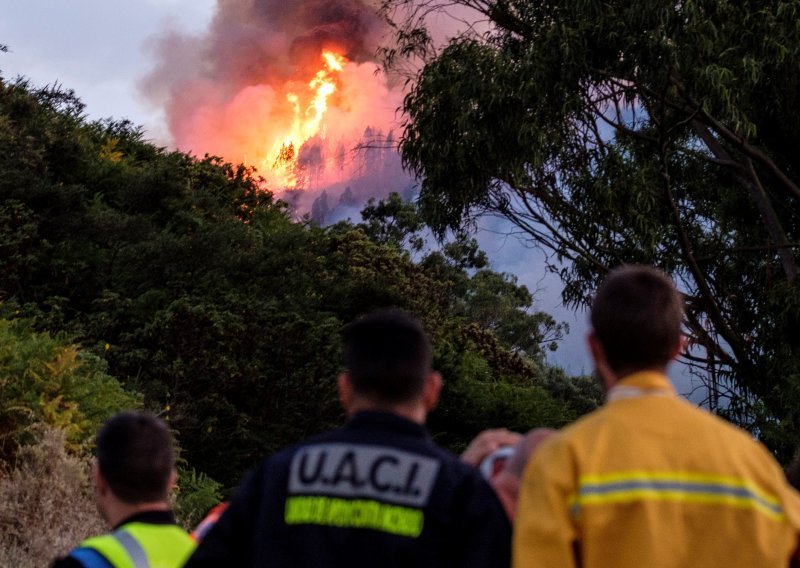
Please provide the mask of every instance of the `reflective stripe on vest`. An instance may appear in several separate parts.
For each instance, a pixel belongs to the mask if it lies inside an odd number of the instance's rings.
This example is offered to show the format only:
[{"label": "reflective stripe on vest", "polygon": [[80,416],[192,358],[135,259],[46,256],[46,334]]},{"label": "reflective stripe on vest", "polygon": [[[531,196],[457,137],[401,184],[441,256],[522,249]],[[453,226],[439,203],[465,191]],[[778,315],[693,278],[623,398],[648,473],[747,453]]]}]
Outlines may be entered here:
[{"label": "reflective stripe on vest", "polygon": [[144,550],[137,540],[129,533],[122,528],[111,535],[122,545],[133,564],[134,568],[150,568],[150,564]]},{"label": "reflective stripe on vest", "polygon": [[82,543],[81,547],[94,549],[104,556],[116,568],[177,568],[183,565],[195,548],[195,544],[186,532],[174,525],[158,525],[134,522],[126,524],[113,533],[91,538]]}]

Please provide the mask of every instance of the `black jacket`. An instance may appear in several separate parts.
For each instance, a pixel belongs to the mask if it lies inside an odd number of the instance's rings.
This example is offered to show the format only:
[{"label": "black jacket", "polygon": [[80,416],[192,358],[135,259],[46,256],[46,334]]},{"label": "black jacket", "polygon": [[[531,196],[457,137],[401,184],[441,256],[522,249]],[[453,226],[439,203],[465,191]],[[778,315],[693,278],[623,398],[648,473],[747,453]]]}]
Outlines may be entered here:
[{"label": "black jacket", "polygon": [[248,475],[227,510],[187,563],[188,568],[208,566],[329,567],[509,567],[511,526],[497,498],[478,472],[434,444],[424,427],[393,414],[361,412],[340,429],[323,434],[304,443],[286,449],[267,459]]}]

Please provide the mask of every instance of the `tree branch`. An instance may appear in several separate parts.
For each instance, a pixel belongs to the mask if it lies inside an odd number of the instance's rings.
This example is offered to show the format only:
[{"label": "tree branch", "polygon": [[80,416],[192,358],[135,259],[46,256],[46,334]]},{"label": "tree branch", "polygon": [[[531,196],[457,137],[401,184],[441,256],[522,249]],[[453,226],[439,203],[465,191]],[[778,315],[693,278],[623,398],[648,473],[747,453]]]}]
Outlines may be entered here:
[{"label": "tree branch", "polygon": [[749,359],[747,352],[739,335],[730,328],[714,295],[693,253],[690,240],[683,225],[679,210],[672,191],[667,158],[667,139],[661,141],[661,155],[663,188],[669,205],[678,235],[683,257],[702,296],[707,313],[722,337],[730,346],[739,365],[746,365]]},{"label": "tree branch", "polygon": [[734,178],[749,194],[758,208],[770,238],[776,246],[786,278],[790,282],[797,278],[798,268],[791,247],[783,227],[755,170],[751,158],[745,158],[746,167],[734,159],[730,155],[720,142],[710,132],[707,125],[696,120],[692,122],[693,129],[706,146],[719,161],[727,164]]},{"label": "tree branch", "polygon": [[757,147],[749,143],[744,137],[732,131],[719,121],[703,110],[701,105],[688,95],[679,76],[675,72],[670,74],[670,80],[678,90],[681,96],[703,119],[713,129],[729,142],[736,145],[748,157],[756,160],[764,166],[794,198],[800,200],[800,189],[777,165],[773,160]]}]

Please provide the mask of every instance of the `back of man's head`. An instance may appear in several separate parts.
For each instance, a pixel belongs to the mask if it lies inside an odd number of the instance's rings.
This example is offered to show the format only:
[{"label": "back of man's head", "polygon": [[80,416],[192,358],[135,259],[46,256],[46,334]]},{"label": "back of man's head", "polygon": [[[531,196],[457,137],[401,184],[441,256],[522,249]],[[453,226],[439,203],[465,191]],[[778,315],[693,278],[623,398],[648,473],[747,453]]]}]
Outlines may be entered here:
[{"label": "back of man's head", "polygon": [[428,338],[420,322],[415,318],[399,310],[381,310],[368,315],[356,321],[346,328],[343,335],[345,364],[355,392],[381,403],[398,404],[410,402],[421,395],[427,376],[431,373],[432,353]]},{"label": "back of man's head", "polygon": [[683,312],[683,302],[672,281],[666,274],[652,267],[627,265],[611,271],[597,291],[592,305],[591,322],[595,336],[602,346],[609,365],[616,372],[623,370],[633,371],[654,368],[663,368],[670,362],[680,341]]},{"label": "back of man's head", "polygon": [[120,500],[128,504],[151,503],[167,500],[172,473],[175,465],[173,437],[164,422],[154,416],[145,413],[123,412],[108,420],[98,434],[96,439],[98,468],[115,496]]}]

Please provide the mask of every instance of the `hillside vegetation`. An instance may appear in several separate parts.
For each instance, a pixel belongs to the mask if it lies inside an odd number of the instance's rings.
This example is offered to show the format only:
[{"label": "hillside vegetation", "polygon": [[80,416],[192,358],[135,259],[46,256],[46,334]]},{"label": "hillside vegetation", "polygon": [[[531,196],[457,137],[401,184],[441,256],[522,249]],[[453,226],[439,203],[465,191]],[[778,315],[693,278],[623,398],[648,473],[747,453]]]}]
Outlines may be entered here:
[{"label": "hillside vegetation", "polygon": [[292,217],[287,207],[262,188],[255,171],[210,157],[200,159],[154,146],[129,122],[85,120],[81,103],[72,92],[4,80],[0,84],[0,298],[2,305],[0,364],[0,431],[4,460],[12,466],[16,448],[32,439],[31,425],[44,422],[65,431],[68,448],[78,452],[105,417],[123,407],[146,407],[170,421],[181,447],[183,467],[198,479],[230,489],[258,459],[284,445],[342,422],[334,386],[341,364],[338,335],[345,324],[376,307],[397,306],[420,316],[434,339],[437,366],[448,380],[441,406],[429,422],[439,441],[457,450],[483,427],[502,425],[521,430],[538,425],[561,426],[596,405],[597,393],[588,380],[565,381],[562,372],[544,365],[542,353],[563,331],[550,316],[532,310],[532,295],[511,276],[486,269],[486,258],[466,236],[457,235],[441,249],[425,249],[415,208],[394,196],[366,208],[364,222],[321,227]]}]

